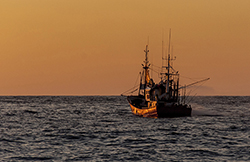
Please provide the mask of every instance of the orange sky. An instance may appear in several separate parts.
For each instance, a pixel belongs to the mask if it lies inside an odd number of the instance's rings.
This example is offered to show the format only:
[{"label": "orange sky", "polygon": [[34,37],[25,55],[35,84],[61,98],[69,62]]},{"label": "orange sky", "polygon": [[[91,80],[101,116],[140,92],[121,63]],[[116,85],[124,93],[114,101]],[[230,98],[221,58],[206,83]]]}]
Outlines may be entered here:
[{"label": "orange sky", "polygon": [[[212,78],[200,88],[197,95],[249,95],[250,89],[250,77],[249,73],[250,63],[250,0],[216,0],[212,1],[190,0],[94,0],[16,0],[7,1],[1,0],[0,6],[0,95],[118,95],[134,86],[138,73],[141,69],[141,64],[144,58],[144,49],[149,37],[150,61],[161,66],[161,55],[162,31],[165,31],[164,38],[167,47],[168,29],[172,28],[172,42],[174,54],[178,59],[173,64],[182,76],[199,79],[208,77]],[[187,84],[193,81],[181,78],[181,84]],[[156,73],[153,78],[157,79]]]}]

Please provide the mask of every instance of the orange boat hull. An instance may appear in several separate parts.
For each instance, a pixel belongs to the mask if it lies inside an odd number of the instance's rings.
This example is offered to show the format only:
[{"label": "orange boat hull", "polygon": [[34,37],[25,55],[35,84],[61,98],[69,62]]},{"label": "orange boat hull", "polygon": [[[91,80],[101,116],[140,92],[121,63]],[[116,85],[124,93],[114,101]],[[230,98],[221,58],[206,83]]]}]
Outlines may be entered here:
[{"label": "orange boat hull", "polygon": [[131,110],[133,114],[138,116],[149,117],[156,118],[158,117],[157,113],[157,109],[156,106],[155,106],[151,108],[146,108],[148,107],[142,108],[138,108],[134,106],[130,103],[129,102],[131,109]]}]

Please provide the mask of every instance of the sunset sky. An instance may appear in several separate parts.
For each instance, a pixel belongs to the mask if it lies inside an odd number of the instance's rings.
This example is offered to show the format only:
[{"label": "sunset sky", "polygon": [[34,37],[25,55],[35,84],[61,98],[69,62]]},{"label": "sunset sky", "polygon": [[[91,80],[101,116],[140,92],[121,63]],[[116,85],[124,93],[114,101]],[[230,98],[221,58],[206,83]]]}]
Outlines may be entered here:
[{"label": "sunset sky", "polygon": [[[203,79],[207,77],[211,78],[196,91],[197,95],[250,95],[250,0],[140,0],[0,0],[0,95],[118,95],[134,86],[144,58],[144,50],[147,43],[149,44],[149,60],[155,64],[161,67],[162,43],[163,37],[166,48],[168,43],[168,30],[172,29],[172,38],[173,54],[177,58],[174,64],[175,69],[181,74],[181,84],[189,84],[196,80]],[[158,81],[157,74],[153,74],[154,79]]]}]

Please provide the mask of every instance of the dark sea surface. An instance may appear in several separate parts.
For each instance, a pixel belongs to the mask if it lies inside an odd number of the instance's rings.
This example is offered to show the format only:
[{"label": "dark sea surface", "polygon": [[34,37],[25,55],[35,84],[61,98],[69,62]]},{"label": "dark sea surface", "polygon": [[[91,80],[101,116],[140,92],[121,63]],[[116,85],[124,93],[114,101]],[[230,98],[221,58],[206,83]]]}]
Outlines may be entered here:
[{"label": "dark sea surface", "polygon": [[78,97],[74,96],[20,96],[16,97],[12,96],[6,97],[1,96],[0,101],[0,160],[3,161],[139,161],[250,161],[250,97],[231,96],[199,97],[194,97],[190,103],[193,108],[192,117],[170,118],[160,118],[156,119],[133,116],[125,97],[119,96],[82,96]]}]

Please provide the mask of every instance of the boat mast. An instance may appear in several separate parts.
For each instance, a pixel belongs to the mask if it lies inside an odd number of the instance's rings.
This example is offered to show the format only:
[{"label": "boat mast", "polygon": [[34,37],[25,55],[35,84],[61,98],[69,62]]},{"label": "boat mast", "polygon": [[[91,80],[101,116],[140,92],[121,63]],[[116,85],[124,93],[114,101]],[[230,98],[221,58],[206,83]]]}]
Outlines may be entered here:
[{"label": "boat mast", "polygon": [[161,82],[163,80],[163,76],[164,62],[165,58],[164,53],[164,31],[163,29],[162,38],[162,62],[161,75]]},{"label": "boat mast", "polygon": [[171,36],[171,30],[170,28],[169,35],[169,44],[168,53],[168,57],[167,62],[168,60],[167,71],[167,86],[166,84],[167,88],[167,93],[169,93],[169,89],[170,75],[170,58],[171,60],[170,55],[170,50]]},{"label": "boat mast", "polygon": [[145,69],[145,84],[144,89],[145,89],[149,82],[150,78],[148,69],[149,67],[148,62],[149,64],[148,58],[148,54],[149,50],[148,49],[148,45],[146,45],[146,49],[144,50],[145,54],[145,61],[144,62],[145,64],[143,68]]},{"label": "boat mast", "polygon": [[142,75],[140,71],[139,75],[140,73],[140,84],[139,89],[138,96],[140,96],[140,92],[142,84]]}]

